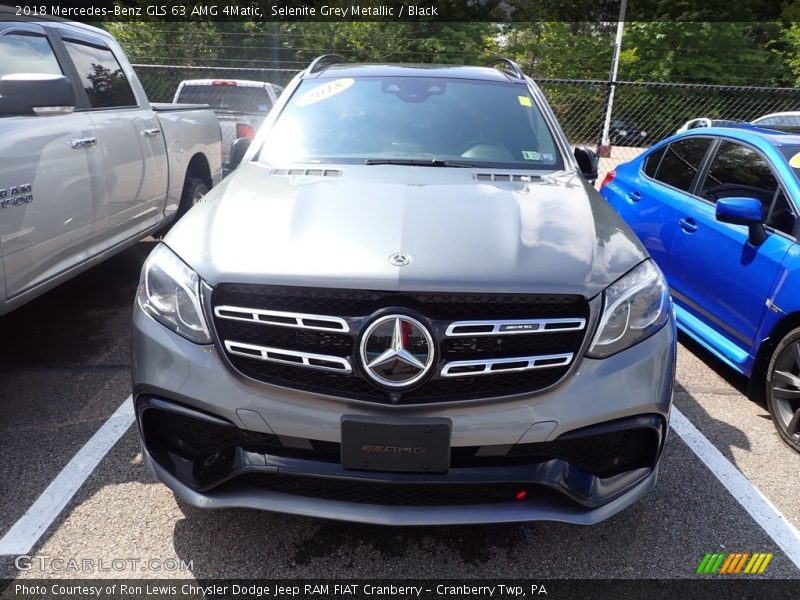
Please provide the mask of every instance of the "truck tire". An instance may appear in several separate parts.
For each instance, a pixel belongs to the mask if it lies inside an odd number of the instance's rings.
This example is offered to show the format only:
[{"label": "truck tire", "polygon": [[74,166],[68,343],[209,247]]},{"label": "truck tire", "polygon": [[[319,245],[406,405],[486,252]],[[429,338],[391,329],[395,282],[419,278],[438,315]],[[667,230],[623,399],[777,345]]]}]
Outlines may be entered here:
[{"label": "truck tire", "polygon": [[175,218],[175,222],[179,219],[203,197],[209,190],[206,184],[203,180],[187,174],[178,210]]},{"label": "truck tire", "polygon": [[796,328],[783,337],[773,352],[767,371],[766,384],[766,390],[767,405],[772,419],[779,433],[785,442],[796,451],[800,453],[800,328]]},{"label": "truck tire", "polygon": [[193,206],[208,192],[208,187],[204,181],[188,174],[184,184],[181,198],[178,209],[173,219],[167,224],[154,233],[152,237],[156,239],[162,239],[177,221]]}]

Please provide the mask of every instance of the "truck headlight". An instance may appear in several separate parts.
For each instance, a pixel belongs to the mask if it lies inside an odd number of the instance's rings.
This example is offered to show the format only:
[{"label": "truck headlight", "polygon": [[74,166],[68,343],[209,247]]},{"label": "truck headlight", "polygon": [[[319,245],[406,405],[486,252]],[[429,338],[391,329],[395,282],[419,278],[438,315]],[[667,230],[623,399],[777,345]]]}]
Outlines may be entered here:
[{"label": "truck headlight", "polygon": [[200,300],[199,285],[200,277],[182,261],[165,244],[159,244],[151,253],[144,264],[137,293],[137,300],[141,309],[168,328],[191,341],[200,344],[208,344],[212,341],[204,318]]},{"label": "truck headlight", "polygon": [[603,291],[603,312],[595,336],[586,355],[592,358],[604,358],[627,348],[641,341],[656,332],[670,319],[671,302],[666,281],[659,269],[650,259],[639,265]]}]

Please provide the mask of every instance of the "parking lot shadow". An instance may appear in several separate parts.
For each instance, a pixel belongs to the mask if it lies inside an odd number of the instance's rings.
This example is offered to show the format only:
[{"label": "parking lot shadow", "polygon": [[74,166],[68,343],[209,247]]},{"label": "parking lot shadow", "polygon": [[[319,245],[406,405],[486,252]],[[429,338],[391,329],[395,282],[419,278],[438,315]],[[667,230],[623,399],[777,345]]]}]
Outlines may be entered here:
[{"label": "parking lot shadow", "polygon": [[121,360],[129,366],[128,340],[130,329],[130,314],[142,264],[156,242],[142,241],[125,251],[83,273],[0,318],[0,338],[15,341],[0,347],[0,371],[22,368],[39,369],[56,366],[79,366],[98,365],[110,357],[109,352],[116,346],[125,345],[123,352],[113,353],[113,358]]},{"label": "parking lot shadow", "polygon": [[[684,333],[679,330],[678,335],[678,340],[682,346],[688,350],[707,367],[728,384],[744,396],[749,398],[748,393],[749,381],[747,377],[735,371],[694,340]],[[763,407],[767,406],[762,398],[755,397],[750,399]]]},{"label": "parking lot shadow", "polygon": [[[675,404],[701,433],[732,463],[744,471],[743,461],[772,460],[772,448],[780,441],[773,427],[763,394],[754,393],[748,378],[732,369],[699,344],[684,334],[679,334],[679,341],[682,347],[678,354],[685,351],[683,359],[679,358],[679,379],[675,382],[674,399]],[[783,444],[778,443],[778,451],[784,451]],[[736,449],[746,451],[746,455],[739,452],[737,457]],[[765,439],[768,434],[772,439]],[[766,427],[761,423],[768,422]]]},{"label": "parking lot shadow", "polygon": [[[701,427],[706,436],[713,436],[715,447],[730,461],[736,464],[736,459],[730,448],[737,448],[748,451],[752,449],[750,440],[747,434],[741,429],[724,421],[717,419],[708,413],[701,403],[684,387],[676,381],[674,391],[676,403],[680,404],[680,410],[697,426]],[[731,401],[742,401],[744,398],[731,397]]]},{"label": "parking lot shadow", "polygon": [[[486,571],[494,561],[507,562],[526,548],[531,526],[525,524],[426,527],[393,527],[333,521],[243,509],[215,511],[201,510],[179,502],[185,518],[174,525],[174,548],[181,559],[194,565],[193,575],[198,578],[220,576],[235,577],[328,577],[345,575],[349,577],[417,577],[446,574],[446,568],[421,558],[441,554],[445,562],[457,565],[458,575],[463,576],[474,570]],[[253,561],[254,552],[264,557],[264,561]]]}]

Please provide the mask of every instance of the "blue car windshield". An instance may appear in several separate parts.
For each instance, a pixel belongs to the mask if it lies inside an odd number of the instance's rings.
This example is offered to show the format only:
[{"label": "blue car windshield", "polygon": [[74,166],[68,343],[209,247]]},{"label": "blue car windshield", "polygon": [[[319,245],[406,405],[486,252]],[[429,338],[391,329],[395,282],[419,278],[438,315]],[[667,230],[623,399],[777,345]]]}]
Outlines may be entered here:
[{"label": "blue car windshield", "polygon": [[348,77],[306,80],[301,83],[271,129],[258,159],[271,165],[288,162],[351,163],[419,162],[431,161],[466,166],[505,167],[551,171],[563,168],[563,161],[550,130],[526,86],[511,83],[428,77]]}]

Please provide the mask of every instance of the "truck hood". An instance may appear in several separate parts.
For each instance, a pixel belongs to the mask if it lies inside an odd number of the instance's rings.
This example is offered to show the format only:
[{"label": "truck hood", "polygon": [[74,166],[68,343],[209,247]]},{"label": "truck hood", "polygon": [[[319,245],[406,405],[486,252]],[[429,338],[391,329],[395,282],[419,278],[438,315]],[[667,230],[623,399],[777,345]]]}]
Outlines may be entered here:
[{"label": "truck hood", "polygon": [[[462,168],[346,165],[322,172],[318,166],[280,170],[256,163],[243,164],[182,218],[164,241],[211,286],[224,282],[263,283],[390,290],[572,293],[593,297],[647,256],[636,237],[592,187],[574,173],[558,173],[524,181],[492,181],[477,170]],[[392,265],[388,258],[398,252],[410,257],[411,263],[400,267]]]}]

